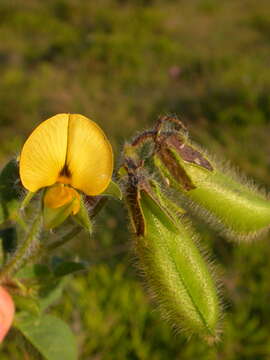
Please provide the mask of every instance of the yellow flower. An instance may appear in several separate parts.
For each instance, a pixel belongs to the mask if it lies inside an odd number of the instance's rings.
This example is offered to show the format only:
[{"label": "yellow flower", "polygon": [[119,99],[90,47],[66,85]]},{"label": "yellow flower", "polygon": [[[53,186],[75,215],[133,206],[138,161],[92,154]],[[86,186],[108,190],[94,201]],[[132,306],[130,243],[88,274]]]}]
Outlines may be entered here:
[{"label": "yellow flower", "polygon": [[31,134],[26,141],[23,147],[20,157],[20,176],[23,186],[31,192],[35,192],[42,188],[50,187],[46,192],[44,199],[45,206],[52,208],[58,208],[73,201],[72,213],[75,214],[80,210],[80,196],[75,189],[92,196],[100,194],[106,189],[110,182],[113,168],[113,155],[111,145],[103,132],[96,123],[81,115],[77,114],[58,114],[41,123]]}]

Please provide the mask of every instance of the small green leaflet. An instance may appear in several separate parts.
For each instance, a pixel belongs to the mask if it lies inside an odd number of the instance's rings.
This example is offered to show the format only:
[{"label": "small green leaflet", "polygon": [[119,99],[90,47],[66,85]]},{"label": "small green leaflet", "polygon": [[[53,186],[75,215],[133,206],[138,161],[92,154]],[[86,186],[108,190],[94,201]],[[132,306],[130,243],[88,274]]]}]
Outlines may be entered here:
[{"label": "small green leaflet", "polygon": [[40,353],[46,360],[57,360],[61,359],[68,360],[78,360],[76,339],[67,324],[57,317],[50,315],[43,315],[39,317],[24,313],[18,316],[14,325],[24,336]]}]

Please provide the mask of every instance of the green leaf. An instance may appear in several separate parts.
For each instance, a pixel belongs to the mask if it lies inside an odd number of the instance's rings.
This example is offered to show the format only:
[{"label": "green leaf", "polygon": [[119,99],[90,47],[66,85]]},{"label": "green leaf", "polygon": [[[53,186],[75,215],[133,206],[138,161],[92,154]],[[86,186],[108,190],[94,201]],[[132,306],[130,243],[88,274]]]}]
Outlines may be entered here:
[{"label": "green leaf", "polygon": [[110,184],[109,185],[106,190],[102,193],[102,195],[115,197],[116,198],[120,200],[122,200],[122,192],[118,184],[111,180]]},{"label": "green leaf", "polygon": [[25,337],[40,353],[46,360],[57,360],[61,359],[70,360],[78,360],[76,340],[69,327],[60,319],[51,315],[44,315],[37,317],[23,313],[16,317],[15,326]]},{"label": "green leaf", "polygon": [[37,298],[31,298],[28,296],[24,296],[15,294],[14,296],[13,294],[13,299],[16,305],[16,311],[26,311],[26,312],[34,315],[37,316],[40,314],[40,305]]},{"label": "green leaf", "polygon": [[17,244],[17,235],[16,228],[14,227],[10,227],[0,230],[0,237],[2,240],[2,244],[3,250],[5,254],[11,254],[16,250]]},{"label": "green leaf", "polygon": [[73,262],[69,261],[71,262],[63,262],[57,265],[54,270],[54,274],[56,277],[60,277],[68,275],[76,272],[85,270],[87,269],[87,265],[85,263],[79,262]]},{"label": "green leaf", "polygon": [[56,279],[50,280],[50,282],[41,287],[39,293],[40,301],[39,301],[42,312],[55,302],[62,296],[63,289],[67,281],[67,278],[60,278]]},{"label": "green leaf", "polygon": [[[64,286],[66,282],[65,279],[54,278],[54,272],[50,270],[48,266],[41,264],[35,264],[31,265],[28,265],[23,268],[17,272],[16,277],[20,279],[29,280],[27,279],[36,280],[40,284],[39,288],[37,301],[40,310],[43,311],[47,309],[51,305],[55,302],[61,297]],[[30,311],[27,309],[28,313]]]},{"label": "green leaf", "polygon": [[122,166],[123,167],[120,167],[119,171],[118,169],[118,174],[120,178],[121,178],[127,175],[128,174],[126,169]]},{"label": "green leaf", "polygon": [[51,277],[52,274],[48,266],[41,264],[31,264],[33,265],[28,265],[22,268],[16,273],[16,277],[21,279],[21,278],[25,279],[38,278],[47,278]]},{"label": "green leaf", "polygon": [[87,209],[82,199],[81,199],[79,212],[75,215],[74,214],[74,218],[76,222],[87,230],[88,230],[91,235],[92,231],[92,223]]},{"label": "green leaf", "polygon": [[19,201],[21,195],[19,185],[18,187],[19,175],[18,162],[14,159],[13,159],[5,165],[0,174],[0,224],[7,220],[12,219],[17,216],[17,211],[19,207]]},{"label": "green leaf", "polygon": [[46,206],[44,206],[43,213],[44,225],[47,230],[54,228],[62,224],[72,212],[73,206],[72,202],[58,208],[50,208]]}]

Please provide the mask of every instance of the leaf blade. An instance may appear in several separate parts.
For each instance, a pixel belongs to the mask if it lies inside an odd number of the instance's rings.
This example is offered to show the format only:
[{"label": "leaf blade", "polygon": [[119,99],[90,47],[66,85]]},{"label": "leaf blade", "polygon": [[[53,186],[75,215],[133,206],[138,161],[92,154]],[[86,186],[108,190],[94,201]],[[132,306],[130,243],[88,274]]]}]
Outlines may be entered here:
[{"label": "leaf blade", "polygon": [[60,319],[51,315],[43,315],[40,317],[36,317],[25,313],[18,316],[16,321],[15,326],[25,337],[40,353],[46,360],[58,360],[62,358],[66,360],[78,360],[76,340],[69,327]]}]

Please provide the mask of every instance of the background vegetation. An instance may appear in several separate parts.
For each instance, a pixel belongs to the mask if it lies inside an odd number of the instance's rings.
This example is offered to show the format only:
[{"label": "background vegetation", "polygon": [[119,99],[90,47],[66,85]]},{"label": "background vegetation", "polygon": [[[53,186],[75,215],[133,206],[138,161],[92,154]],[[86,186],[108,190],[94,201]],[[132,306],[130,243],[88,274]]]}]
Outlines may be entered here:
[{"label": "background vegetation", "polygon": [[[195,139],[214,153],[227,158],[262,185],[270,187],[270,149],[269,145],[270,95],[270,8],[268,0],[255,1],[251,0],[117,0],[84,1],[80,0],[1,0],[0,5],[0,164],[17,154],[23,141],[37,123],[59,112],[78,112],[95,120],[103,127],[113,144],[117,157],[126,138],[153,124],[158,115],[175,113],[185,121]],[[80,359],[88,360],[141,360],[192,359],[261,360],[270,359],[270,255],[269,236],[254,244],[235,244],[229,243],[196,221],[203,238],[220,267],[222,274],[226,311],[222,341],[214,348],[210,348],[195,338],[188,341],[180,335],[175,336],[170,329],[153,310],[133,265],[134,261],[129,250],[131,240],[127,231],[126,214],[119,203],[112,201],[98,219],[94,236],[90,239],[86,236],[80,237],[71,245],[83,258],[91,263],[89,272],[73,278],[54,310],[69,322],[77,336],[80,349]],[[17,344],[10,340],[1,349],[1,359],[23,359]],[[66,253],[70,256],[70,248],[65,248]]]}]

